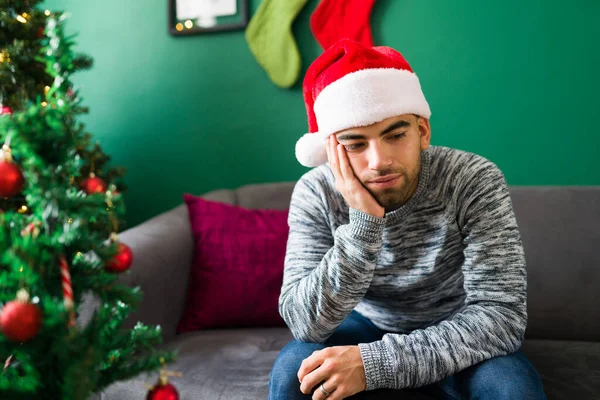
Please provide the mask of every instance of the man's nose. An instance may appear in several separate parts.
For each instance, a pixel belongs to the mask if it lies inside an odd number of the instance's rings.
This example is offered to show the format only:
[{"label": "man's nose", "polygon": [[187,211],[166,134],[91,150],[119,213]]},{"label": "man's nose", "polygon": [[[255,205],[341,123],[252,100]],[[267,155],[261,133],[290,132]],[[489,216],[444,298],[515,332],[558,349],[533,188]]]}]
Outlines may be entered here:
[{"label": "man's nose", "polygon": [[391,157],[383,147],[379,144],[374,144],[369,146],[368,153],[368,160],[369,168],[375,170],[379,170],[384,169],[392,165],[393,161]]}]

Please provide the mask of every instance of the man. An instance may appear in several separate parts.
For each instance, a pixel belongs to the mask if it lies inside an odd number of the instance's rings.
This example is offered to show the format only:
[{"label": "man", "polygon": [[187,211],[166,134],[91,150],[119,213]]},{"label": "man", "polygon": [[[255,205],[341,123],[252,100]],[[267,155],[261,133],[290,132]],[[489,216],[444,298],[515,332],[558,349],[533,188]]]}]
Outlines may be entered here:
[{"label": "man", "polygon": [[310,67],[303,83],[310,131],[297,142],[296,156],[304,166],[317,167],[303,175],[294,188],[289,211],[289,235],[279,310],[295,338],[281,352],[274,365],[269,384],[270,400],[368,398],[407,398],[420,392],[428,398],[465,399],[546,399],[539,376],[520,349],[526,326],[526,277],[524,252],[503,173],[491,162],[474,154],[431,145],[430,110],[416,75],[401,54],[387,47],[368,48],[349,40],[342,40],[327,50]]}]

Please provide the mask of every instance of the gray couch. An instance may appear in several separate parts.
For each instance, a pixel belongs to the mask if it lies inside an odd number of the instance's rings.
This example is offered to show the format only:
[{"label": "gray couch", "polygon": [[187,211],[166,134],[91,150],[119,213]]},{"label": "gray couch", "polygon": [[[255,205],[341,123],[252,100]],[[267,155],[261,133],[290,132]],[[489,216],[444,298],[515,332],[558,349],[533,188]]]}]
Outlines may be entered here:
[{"label": "gray couch", "polygon": [[[527,257],[529,298],[529,322],[523,349],[540,374],[549,399],[600,399],[600,227],[600,187],[510,187],[511,194]],[[287,328],[270,328],[209,330],[176,336],[175,329],[183,308],[189,270],[193,252],[193,242],[185,204],[181,205],[122,233],[120,239],[132,247],[136,259],[130,273],[122,277],[128,284],[141,286],[145,299],[139,311],[130,317],[129,326],[138,320],[163,326],[167,349],[179,349],[179,358],[169,369],[182,372],[184,377],[172,379],[183,400],[210,399],[267,399],[269,372],[280,349],[293,337]],[[294,182],[242,186],[235,190],[219,190],[204,194],[205,198],[251,208],[288,208]],[[102,394],[102,399],[144,399],[146,391],[145,384],[151,384],[157,378],[156,374],[114,384]]]}]

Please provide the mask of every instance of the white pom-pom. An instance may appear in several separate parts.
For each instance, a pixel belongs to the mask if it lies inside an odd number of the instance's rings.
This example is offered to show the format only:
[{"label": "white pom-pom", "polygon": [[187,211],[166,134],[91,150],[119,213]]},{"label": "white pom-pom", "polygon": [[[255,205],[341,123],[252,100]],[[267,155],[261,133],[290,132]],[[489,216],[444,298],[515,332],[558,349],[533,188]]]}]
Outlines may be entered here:
[{"label": "white pom-pom", "polygon": [[297,142],[295,148],[296,159],[305,167],[315,167],[324,164],[328,161],[326,149],[326,138],[317,132],[315,133],[305,133]]}]

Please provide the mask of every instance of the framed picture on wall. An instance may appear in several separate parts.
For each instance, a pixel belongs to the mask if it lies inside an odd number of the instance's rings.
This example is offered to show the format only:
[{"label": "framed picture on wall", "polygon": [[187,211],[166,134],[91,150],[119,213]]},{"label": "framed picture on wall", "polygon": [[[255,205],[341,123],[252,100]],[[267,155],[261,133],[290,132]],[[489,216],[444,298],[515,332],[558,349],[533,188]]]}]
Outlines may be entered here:
[{"label": "framed picture on wall", "polygon": [[168,0],[168,7],[169,33],[174,36],[180,36],[245,29],[248,22],[248,7],[247,0]]}]

